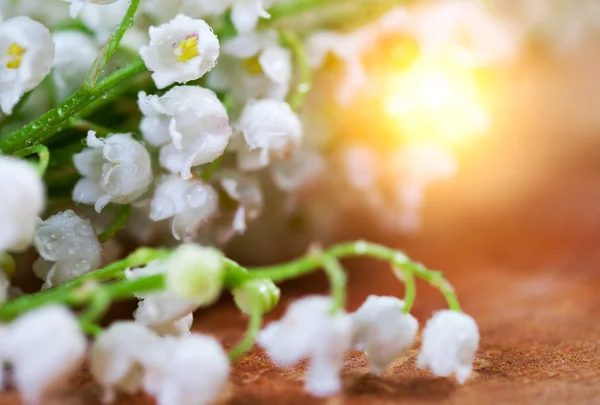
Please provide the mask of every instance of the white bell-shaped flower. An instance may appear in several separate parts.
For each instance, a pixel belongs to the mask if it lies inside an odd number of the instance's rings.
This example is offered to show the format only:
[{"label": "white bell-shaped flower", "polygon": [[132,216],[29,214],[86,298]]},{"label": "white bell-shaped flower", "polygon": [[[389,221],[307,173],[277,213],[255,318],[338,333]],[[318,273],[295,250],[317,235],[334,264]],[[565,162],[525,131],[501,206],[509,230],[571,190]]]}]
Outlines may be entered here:
[{"label": "white bell-shaped flower", "polygon": [[73,200],[78,203],[93,204],[98,213],[110,202],[121,204],[128,204],[133,202],[146,192],[152,181],[152,167],[149,153],[141,143],[132,139],[131,134],[115,134],[105,139],[97,139],[94,131],[89,131],[87,138],[88,148],[73,156],[74,166],[84,176],[76,185],[73,191]]},{"label": "white bell-shaped flower", "polygon": [[150,43],[140,49],[140,54],[149,70],[153,72],[152,77],[157,87],[161,89],[175,83],[182,83],[198,79],[215,66],[219,53],[219,42],[209,25],[205,21],[198,19],[193,19],[180,13],[170,22],[149,29]]},{"label": "white bell-shaped flower", "polygon": [[160,353],[161,338],[155,333],[143,326],[133,322],[120,321],[114,323],[96,338],[90,353],[90,369],[95,381],[105,390],[105,401],[113,401],[117,390],[129,394],[134,394],[141,390],[143,383],[144,366],[159,366],[162,362],[162,353]]},{"label": "white bell-shaped flower", "polygon": [[36,403],[43,394],[72,373],[80,364],[86,352],[86,340],[80,329],[77,319],[67,308],[55,306],[47,306],[31,311],[14,321],[9,327],[6,345],[9,360],[12,366],[15,384],[20,391],[25,401],[29,403]]},{"label": "white bell-shaped flower", "polygon": [[[87,35],[78,31],[58,31],[52,35],[53,41],[55,46],[54,59],[53,63],[54,67],[52,75],[56,86],[59,98],[64,99],[81,87],[89,69],[98,54],[99,49],[96,43]],[[76,48],[77,52],[72,51]]]},{"label": "white bell-shaped flower", "polygon": [[270,173],[274,183],[281,190],[287,192],[296,191],[309,182],[317,177],[325,171],[325,162],[322,156],[315,151],[307,148],[299,148],[288,158],[275,161],[270,166]]},{"label": "white bell-shaped flower", "polygon": [[223,170],[214,176],[223,190],[229,198],[235,202],[236,206],[231,227],[233,234],[243,234],[247,226],[247,222],[254,220],[259,216],[263,206],[263,194],[258,180],[233,170]]},{"label": "white bell-shaped flower", "polygon": [[218,64],[207,76],[209,87],[231,94],[235,100],[244,101],[250,99],[258,99],[267,98],[283,101],[288,93],[292,74],[292,59],[290,51],[279,44],[279,36],[276,31],[266,30],[258,32],[253,32],[236,37],[223,43],[221,56]]},{"label": "white bell-shaped flower", "polygon": [[371,295],[352,316],[353,326],[353,345],[355,349],[364,350],[367,355],[371,371],[376,374],[381,374],[388,366],[393,361],[412,346],[418,330],[418,322],[412,315],[403,313],[404,302],[394,297],[383,297]]},{"label": "white bell-shaped flower", "polygon": [[428,321],[422,335],[422,347],[417,359],[417,364],[419,368],[429,367],[436,376],[448,376],[454,373],[458,382],[462,384],[471,375],[473,359],[478,348],[480,335],[477,325],[474,319],[465,313],[448,310],[444,310],[435,313],[433,317]]},{"label": "white bell-shaped flower", "polygon": [[44,25],[28,17],[20,16],[0,22],[0,108],[4,114],[11,114],[13,108],[24,94],[38,86],[51,70],[53,61],[54,46],[50,32]]},{"label": "white bell-shaped flower", "polygon": [[[170,290],[167,289],[162,291],[135,295],[140,300],[138,306],[133,315],[136,322],[161,334],[165,331],[172,330],[176,330],[181,328],[182,319],[191,315],[200,305],[192,300],[187,299]],[[166,273],[168,268],[165,261],[155,261],[142,268],[133,269],[126,272],[126,278],[131,279]]]},{"label": "white bell-shaped flower", "polygon": [[247,103],[237,125],[243,139],[242,145],[235,145],[238,152],[238,164],[242,170],[256,170],[268,165],[272,158],[282,158],[289,157],[299,146],[302,140],[302,125],[299,118],[287,103],[270,99],[252,100]]},{"label": "white bell-shaped flower", "polygon": [[161,336],[176,336],[189,335],[191,332],[191,328],[193,323],[194,317],[192,313],[191,313],[183,317],[168,323],[158,325],[154,325],[150,328]]},{"label": "white bell-shaped flower", "polygon": [[118,0],[63,0],[71,3],[70,10],[70,14],[72,18],[76,18],[82,10],[86,4],[92,4],[107,5],[115,2]]},{"label": "white bell-shaped flower", "polygon": [[268,19],[271,15],[265,10],[271,6],[278,0],[233,0],[231,8],[231,20],[237,32],[244,33],[249,33],[255,29],[259,19],[262,18]]},{"label": "white bell-shaped flower", "polygon": [[341,389],[341,381],[339,375],[344,353],[351,348],[352,330],[351,318],[342,312],[331,314],[333,302],[330,297],[312,296],[297,301],[290,305],[282,319],[266,326],[260,333],[258,337],[258,342],[267,352],[270,358],[281,367],[288,367],[309,355],[311,359],[305,383],[306,389],[315,396],[326,396],[334,394]]},{"label": "white bell-shaped flower", "polygon": [[217,399],[227,383],[229,372],[229,361],[227,355],[217,340],[209,336],[194,334],[176,338],[172,337],[163,338],[163,344],[166,356],[162,368],[149,371],[145,379],[146,391],[156,397],[157,405],[203,405],[212,403]]},{"label": "white bell-shaped flower", "polygon": [[10,157],[0,156],[0,189],[4,190],[3,196],[0,200],[0,244],[0,251],[22,251],[31,243],[39,217],[45,206],[45,187],[40,175],[30,163]]},{"label": "white bell-shaped flower", "polygon": [[219,297],[223,284],[224,273],[223,256],[219,250],[209,247],[201,246],[197,244],[190,243],[180,245],[169,258],[164,261],[167,290],[182,298],[192,301],[199,305],[207,305],[212,303]]},{"label": "white bell-shaped flower", "polygon": [[193,237],[198,229],[202,225],[218,212],[218,194],[210,185],[197,180],[184,180],[177,176],[170,176],[163,179],[156,189],[151,205],[150,220],[157,221],[173,218],[172,227],[173,234],[176,239],[184,238],[188,239]]},{"label": "white bell-shaped flower", "polygon": [[78,216],[70,209],[42,221],[38,226],[34,235],[34,245],[41,257],[33,264],[33,269],[36,276],[44,280],[44,287],[49,288],[63,283],[98,268],[101,262],[102,254],[102,248],[95,231],[91,224]]},{"label": "white bell-shaped flower", "polygon": [[223,154],[231,136],[231,129],[229,125],[229,119],[225,108],[213,91],[197,86],[176,86],[161,97],[154,95],[147,96],[145,92],[140,92],[138,104],[144,116],[140,125],[141,132],[146,140],[154,146],[161,146],[160,159],[161,165],[173,173],[180,173],[183,178],[188,179],[192,177],[190,171],[191,167],[211,162]]}]

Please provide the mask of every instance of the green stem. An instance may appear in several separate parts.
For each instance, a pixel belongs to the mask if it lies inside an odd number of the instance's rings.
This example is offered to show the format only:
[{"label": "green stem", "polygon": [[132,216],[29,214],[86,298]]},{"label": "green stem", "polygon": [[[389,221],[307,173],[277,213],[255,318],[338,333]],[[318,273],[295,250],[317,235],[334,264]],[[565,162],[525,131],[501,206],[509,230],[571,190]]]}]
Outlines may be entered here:
[{"label": "green stem", "polygon": [[[275,282],[282,282],[317,270],[328,256],[334,257],[339,259],[344,257],[361,256],[371,257],[385,261],[428,282],[433,286],[439,289],[445,297],[450,309],[460,311],[460,305],[450,283],[446,280],[441,272],[429,270],[419,263],[411,261],[404,253],[384,246],[363,241],[335,245],[318,255],[310,255],[286,264],[249,269],[248,273],[244,275],[240,273],[230,278],[229,283],[240,283],[245,279],[268,278]],[[409,304],[414,298],[409,295],[415,292],[407,289]]]},{"label": "green stem", "polygon": [[298,75],[297,83],[288,97],[288,102],[294,111],[299,111],[303,104],[306,97],[312,86],[313,77],[311,68],[309,65],[304,44],[294,32],[288,30],[280,32],[283,40],[291,50],[297,67]]},{"label": "green stem", "polygon": [[117,232],[126,226],[129,220],[131,212],[131,205],[127,204],[128,205],[119,205],[115,213],[115,217],[113,221],[103,232],[98,235],[98,238],[101,243],[104,243],[111,239],[115,236]]},{"label": "green stem", "polygon": [[99,54],[93,63],[88,73],[84,82],[84,87],[95,88],[98,79],[106,67],[111,57],[116,51],[126,31],[133,25],[135,14],[140,3],[140,0],[131,0],[130,4],[121,22],[114,33],[109,38],[101,50]]},{"label": "green stem", "polygon": [[346,283],[347,279],[346,274],[340,263],[335,257],[327,256],[323,262],[323,267],[330,282],[334,304],[332,310],[333,313],[345,308],[346,296]]},{"label": "green stem", "polygon": [[[80,305],[89,299],[90,292],[82,293],[79,288],[86,289],[86,284],[122,278],[126,269],[143,266],[154,260],[165,260],[172,252],[167,249],[155,249],[143,247],[137,250],[122,260],[113,263],[101,269],[85,274],[54,288],[28,295],[24,295],[9,301],[0,307],[0,319],[9,320],[32,309],[51,304]],[[111,287],[109,284],[105,287],[110,296],[114,299],[123,297],[123,288],[148,288],[135,283],[131,280],[123,280],[132,282],[133,287],[123,287],[126,283]]]},{"label": "green stem", "polygon": [[112,301],[111,297],[106,289],[102,286],[98,286],[95,290],[88,304],[87,308],[79,317],[80,321],[87,323],[95,324],[106,312]]},{"label": "green stem", "polygon": [[29,146],[43,142],[67,127],[71,118],[84,110],[88,114],[92,112],[86,107],[92,102],[101,98],[111,90],[120,84],[129,81],[137,75],[146,70],[143,61],[140,59],[116,71],[99,83],[94,89],[84,86],[66,99],[57,107],[49,111],[37,119],[18,130],[11,133],[4,137],[0,143],[0,150],[4,153],[9,154]]},{"label": "green stem", "polygon": [[246,332],[242,341],[237,344],[228,354],[230,361],[233,361],[237,359],[252,348],[256,340],[256,337],[263,323],[263,316],[262,305],[260,301],[260,297],[257,295],[252,295],[252,310],[250,314],[250,318]]},{"label": "green stem", "polygon": [[25,157],[35,153],[38,155],[39,159],[37,166],[39,173],[43,176],[49,164],[50,158],[50,154],[49,150],[46,146],[41,144],[37,144],[27,148],[22,149],[12,154],[17,157]]},{"label": "green stem", "polygon": [[416,285],[415,278],[412,272],[405,268],[400,268],[393,266],[394,273],[397,278],[403,282],[405,286],[404,304],[403,313],[410,313],[415,301],[416,297]]}]

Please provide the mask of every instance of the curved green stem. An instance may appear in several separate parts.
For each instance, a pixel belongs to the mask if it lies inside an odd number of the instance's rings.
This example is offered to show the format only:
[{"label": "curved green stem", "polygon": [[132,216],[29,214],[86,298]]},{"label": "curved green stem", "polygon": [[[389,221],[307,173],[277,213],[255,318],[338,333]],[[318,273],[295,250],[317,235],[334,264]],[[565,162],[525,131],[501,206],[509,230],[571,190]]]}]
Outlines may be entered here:
[{"label": "curved green stem", "polygon": [[116,51],[126,31],[133,25],[135,14],[139,5],[141,0],[131,0],[130,4],[121,22],[114,33],[109,38],[94,61],[84,81],[84,86],[91,88],[94,88],[100,75],[103,72],[111,57]]},{"label": "curved green stem", "polygon": [[[344,257],[361,256],[371,257],[388,262],[402,270],[407,272],[428,282],[442,292],[450,308],[454,310],[460,310],[460,305],[450,283],[446,280],[441,272],[429,270],[419,263],[412,261],[403,253],[384,246],[363,241],[335,245],[317,255],[310,255],[286,264],[249,269],[247,275],[239,274],[228,281],[232,283],[244,282],[244,279],[269,278],[275,282],[282,282],[315,271],[322,265],[326,257],[331,256],[339,259]],[[414,294],[414,290],[407,289],[408,301],[415,300],[409,294]]]},{"label": "curved green stem", "polygon": [[37,166],[39,173],[43,176],[49,164],[50,158],[50,154],[49,150],[46,146],[41,144],[37,144],[27,148],[22,149],[12,154],[17,157],[25,157],[35,153],[38,155],[39,159]]},{"label": "curved green stem", "polygon": [[98,238],[101,243],[104,243],[113,238],[116,234],[119,231],[126,226],[129,220],[131,212],[131,205],[127,204],[128,205],[119,205],[115,213],[115,217],[113,221],[103,232],[98,235]]},{"label": "curved green stem", "polygon": [[237,359],[252,348],[256,340],[256,337],[263,323],[263,316],[262,307],[259,296],[253,295],[251,304],[252,308],[248,325],[246,332],[242,341],[237,344],[228,354],[230,361],[233,361]]},{"label": "curved green stem", "polygon": [[147,69],[141,59],[113,73],[103,80],[94,88],[84,86],[66,99],[58,106],[20,129],[9,134],[0,141],[0,149],[3,153],[10,154],[26,147],[40,143],[69,126],[71,118],[84,110],[87,115],[92,112],[88,107],[92,102],[100,99],[119,84],[126,82]]},{"label": "curved green stem", "polygon": [[347,279],[346,274],[338,260],[332,256],[327,256],[323,262],[323,267],[326,273],[330,283],[334,304],[332,310],[333,313],[345,308],[346,296],[346,283]]},{"label": "curved green stem", "polygon": [[[32,309],[51,304],[80,305],[86,302],[90,299],[94,289],[89,287],[89,283],[93,283],[122,278],[126,269],[145,265],[154,260],[164,260],[171,254],[171,250],[164,249],[140,248],[125,258],[98,270],[85,274],[52,289],[18,297],[5,303],[0,308],[0,319],[10,320]],[[103,286],[112,299],[125,298],[130,291],[155,290],[158,282],[155,278],[148,281],[140,281],[148,278],[130,280],[123,280]],[[160,283],[162,283],[162,275],[160,275]]]},{"label": "curved green stem", "polygon": [[404,304],[403,313],[410,313],[415,301],[416,297],[416,284],[414,276],[412,272],[404,268],[399,268],[394,266],[393,270],[396,277],[402,281],[405,285]]},{"label": "curved green stem", "polygon": [[298,111],[302,106],[306,97],[312,86],[312,82],[313,76],[311,67],[309,65],[304,44],[294,32],[288,30],[280,32],[283,40],[291,50],[297,67],[298,75],[297,83],[293,90],[288,97],[288,102],[294,111]]}]

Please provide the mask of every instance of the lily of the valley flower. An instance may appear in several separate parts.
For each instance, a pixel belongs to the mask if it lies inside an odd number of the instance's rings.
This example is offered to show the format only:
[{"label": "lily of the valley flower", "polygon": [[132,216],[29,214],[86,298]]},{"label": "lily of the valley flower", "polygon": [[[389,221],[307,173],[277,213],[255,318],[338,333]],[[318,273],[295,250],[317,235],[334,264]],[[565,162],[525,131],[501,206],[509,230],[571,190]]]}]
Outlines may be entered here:
[{"label": "lily of the valley flower", "polygon": [[256,219],[259,215],[262,209],[263,203],[263,194],[259,183],[256,179],[232,170],[223,170],[216,175],[215,179],[219,181],[221,187],[225,192],[229,198],[236,202],[237,206],[234,213],[231,228],[234,234],[243,234],[247,226],[247,222]]},{"label": "lily of the valley flower", "polygon": [[[188,332],[193,320],[192,313],[201,306],[194,301],[181,297],[174,292],[167,289],[167,290],[152,293],[136,294],[136,297],[140,300],[137,308],[133,314],[135,322],[145,326],[160,334],[180,334],[182,327],[188,326]],[[157,274],[163,274],[167,271],[167,267],[163,261],[153,262],[142,268],[133,269],[126,272],[126,278],[131,279],[150,276]]]},{"label": "lily of the valley flower", "polygon": [[472,372],[472,363],[479,344],[479,333],[477,325],[473,318],[462,312],[444,310],[436,313],[427,323],[422,335],[422,347],[417,360],[417,366],[421,368],[429,367],[436,376],[448,376],[454,373],[458,382],[463,384]]},{"label": "lily of the valley flower", "polygon": [[283,318],[266,326],[260,333],[258,339],[259,344],[266,350],[271,359],[281,367],[288,367],[309,355],[311,359],[305,383],[306,390],[316,396],[326,396],[334,394],[341,389],[341,383],[339,375],[344,352],[351,348],[352,323],[350,317],[341,312],[331,314],[332,302],[330,297],[312,296],[297,301],[291,304]]},{"label": "lily of the valley flower", "polygon": [[413,345],[418,328],[418,322],[411,314],[403,314],[404,302],[394,297],[382,297],[371,295],[352,316],[353,324],[353,345],[355,349],[364,350],[367,355],[371,371],[380,375],[388,366],[394,360]]},{"label": "lily of the valley flower", "polygon": [[138,103],[144,116],[140,125],[141,132],[146,140],[153,145],[161,146],[160,157],[161,165],[173,173],[180,173],[183,178],[187,179],[192,177],[190,171],[191,167],[211,162],[223,154],[231,136],[231,130],[226,110],[213,91],[197,86],[176,86],[161,97],[140,92]]},{"label": "lily of the valley flower", "polygon": [[172,227],[173,234],[177,239],[184,238],[188,239],[194,236],[199,227],[218,212],[218,194],[210,185],[198,180],[184,180],[177,176],[168,176],[163,179],[156,189],[151,205],[150,220],[157,221],[173,218]]},{"label": "lily of the valley flower", "polygon": [[156,27],[150,27],[149,33],[150,37],[150,44],[140,49],[140,54],[149,70],[153,72],[152,77],[156,85],[160,90],[174,83],[183,83],[200,78],[215,66],[219,53],[219,43],[217,37],[205,21],[198,19],[193,19],[179,13],[171,22]]},{"label": "lily of the valley flower", "polygon": [[166,285],[168,290],[185,299],[192,301],[199,305],[207,305],[215,301],[219,296],[222,288],[223,280],[223,255],[216,249],[189,243],[179,246],[170,257],[166,260],[164,264],[166,268]]},{"label": "lily of the valley flower", "polygon": [[237,148],[238,152],[238,164],[242,170],[250,171],[259,169],[268,165],[272,158],[282,158],[289,157],[300,145],[302,138],[302,125],[298,116],[294,113],[289,105],[285,102],[269,99],[262,100],[252,100],[247,103],[237,125],[244,142],[238,142]]},{"label": "lily of the valley flower", "polygon": [[76,18],[79,14],[86,4],[94,4],[107,5],[115,2],[118,0],[63,0],[71,3],[70,10],[70,14],[72,18]]},{"label": "lily of the valley flower", "polygon": [[45,189],[44,184],[39,174],[32,165],[24,161],[10,157],[0,156],[0,189],[4,191],[4,195],[0,200],[0,247],[0,251],[22,251],[32,242],[38,218],[45,206]]},{"label": "lily of the valley flower", "polygon": [[278,0],[233,0],[231,11],[231,19],[234,26],[238,32],[245,33],[251,32],[255,29],[259,19],[262,18],[270,19],[270,14],[265,10],[271,6]]},{"label": "lily of the valley flower", "polygon": [[94,131],[89,131],[87,138],[88,148],[73,156],[74,166],[84,176],[76,185],[73,191],[73,200],[78,203],[93,204],[98,213],[110,202],[121,204],[127,204],[135,201],[147,190],[152,181],[152,171],[149,153],[142,144],[132,139],[131,134],[115,134],[105,139],[97,139]]},{"label": "lily of the valley flower", "polygon": [[165,337],[160,349],[164,350],[165,357],[162,366],[151,371],[147,377],[145,387],[147,392],[155,396],[158,405],[203,405],[211,403],[217,399],[227,382],[229,374],[229,361],[227,355],[217,340],[209,336],[198,334],[192,334],[176,338],[172,337]]},{"label": "lily of the valley flower", "polygon": [[218,64],[207,76],[208,83],[211,87],[231,94],[234,99],[243,101],[250,99],[270,98],[283,101],[288,93],[292,74],[292,60],[290,51],[280,45],[278,33],[274,31],[267,30],[238,36],[223,43],[221,56]]},{"label": "lily of the valley flower", "polygon": [[25,93],[35,88],[47,75],[52,67],[54,50],[54,46],[50,32],[44,25],[28,17],[18,16],[0,23],[0,109],[6,114],[11,114],[14,107]]},{"label": "lily of the valley flower", "polygon": [[121,321],[114,323],[95,339],[90,355],[91,374],[104,390],[104,397],[107,402],[113,401],[117,390],[128,394],[135,394],[143,388],[143,375],[145,366],[153,364],[159,364],[162,357],[156,350],[160,343],[160,337],[156,334],[142,325],[132,322]]},{"label": "lily of the valley flower", "polygon": [[87,344],[84,336],[81,331],[76,317],[64,307],[52,306],[47,306],[42,308],[33,310],[14,321],[7,329],[3,337],[3,348],[6,352],[6,358],[11,364],[15,383],[27,403],[36,403],[42,395],[71,374],[81,362],[85,354]]},{"label": "lily of the valley flower", "polygon": [[[58,93],[60,100],[64,99],[78,89],[83,82],[90,67],[94,61],[99,51],[99,49],[95,42],[87,35],[78,31],[60,31],[53,34],[52,38],[55,46],[53,77]],[[77,52],[72,51],[76,48]]]},{"label": "lily of the valley flower", "polygon": [[78,216],[71,210],[66,210],[47,219],[39,224],[34,235],[34,245],[41,257],[33,264],[33,272],[40,278],[45,280],[44,287],[49,288],[63,283],[95,269],[101,264],[102,248],[97,236],[91,224]]},{"label": "lily of the valley flower", "polygon": [[119,322],[114,324],[97,338],[92,350],[91,359],[91,367],[93,375],[105,389],[106,399],[114,398],[115,390],[131,393],[137,392],[143,387],[147,392],[155,397],[158,405],[202,405],[210,403],[216,399],[226,383],[229,372],[229,362],[226,354],[220,345],[214,338],[198,334],[161,338],[153,332],[140,325],[129,322]]}]

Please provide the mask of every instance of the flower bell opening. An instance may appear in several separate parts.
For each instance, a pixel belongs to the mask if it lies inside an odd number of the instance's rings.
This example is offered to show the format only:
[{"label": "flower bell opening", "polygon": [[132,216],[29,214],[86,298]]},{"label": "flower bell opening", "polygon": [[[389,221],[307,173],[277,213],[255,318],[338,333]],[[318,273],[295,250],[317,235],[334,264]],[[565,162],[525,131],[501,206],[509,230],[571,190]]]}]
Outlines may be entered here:
[{"label": "flower bell opening", "polygon": [[245,70],[245,71],[254,76],[259,75],[263,73],[263,69],[260,63],[260,55],[258,54],[251,57],[247,58],[243,60],[243,66]]},{"label": "flower bell opening", "polygon": [[179,61],[185,63],[201,55],[200,54],[198,47],[199,38],[197,32],[187,37],[176,46],[174,50],[175,55]]},{"label": "flower bell opening", "polygon": [[26,49],[16,43],[14,43],[7,48],[6,55],[8,56],[8,60],[6,63],[6,67],[10,69],[17,69],[20,67],[22,59],[26,51]]}]

